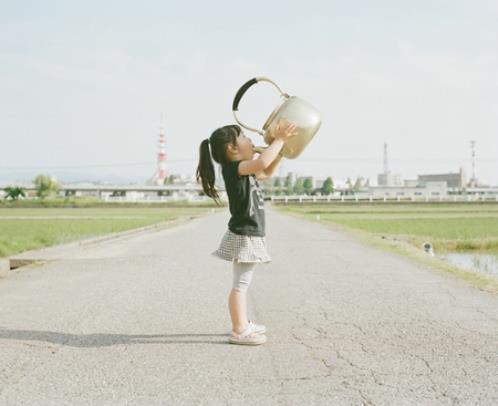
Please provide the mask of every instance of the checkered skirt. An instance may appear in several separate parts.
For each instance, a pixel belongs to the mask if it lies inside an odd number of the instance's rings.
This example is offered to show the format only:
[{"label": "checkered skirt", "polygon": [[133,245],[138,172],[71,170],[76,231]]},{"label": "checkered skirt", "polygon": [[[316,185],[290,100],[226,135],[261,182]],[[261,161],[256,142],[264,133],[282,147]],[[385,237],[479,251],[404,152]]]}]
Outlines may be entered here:
[{"label": "checkered skirt", "polygon": [[229,229],[227,229],[221,240],[218,248],[210,254],[220,258],[229,261],[245,262],[268,263],[272,261],[272,259],[268,253],[266,247],[266,236],[256,236],[240,235],[233,232]]}]

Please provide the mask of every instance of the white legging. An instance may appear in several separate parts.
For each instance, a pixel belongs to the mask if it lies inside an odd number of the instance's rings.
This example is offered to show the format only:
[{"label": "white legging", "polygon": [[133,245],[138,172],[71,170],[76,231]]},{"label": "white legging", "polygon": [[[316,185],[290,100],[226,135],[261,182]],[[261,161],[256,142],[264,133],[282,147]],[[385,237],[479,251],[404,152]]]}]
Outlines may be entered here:
[{"label": "white legging", "polygon": [[256,267],[257,263],[246,263],[233,261],[233,281],[232,288],[242,292],[246,292],[251,282],[255,267]]}]

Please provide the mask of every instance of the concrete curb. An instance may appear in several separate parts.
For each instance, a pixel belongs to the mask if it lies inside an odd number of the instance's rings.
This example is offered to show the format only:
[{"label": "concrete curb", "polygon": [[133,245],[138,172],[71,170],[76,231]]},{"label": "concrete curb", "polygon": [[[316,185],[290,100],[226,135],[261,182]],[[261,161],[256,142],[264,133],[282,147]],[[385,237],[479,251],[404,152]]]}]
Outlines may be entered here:
[{"label": "concrete curb", "polygon": [[10,269],[10,263],[9,259],[2,259],[4,258],[0,259],[0,278],[3,278],[7,276]]},{"label": "concrete curb", "polygon": [[194,219],[204,216],[200,215],[186,216],[150,225],[119,232],[112,233],[86,239],[74,241],[66,244],[61,244],[23,252],[11,257],[0,259],[0,278],[5,278],[13,270],[38,262],[46,262],[51,260],[55,260],[58,258],[44,258],[39,252],[43,252],[59,250],[63,251],[67,249],[83,246],[87,246],[102,243],[111,240],[117,240],[138,235],[145,232],[158,231],[180,225],[188,222]]}]

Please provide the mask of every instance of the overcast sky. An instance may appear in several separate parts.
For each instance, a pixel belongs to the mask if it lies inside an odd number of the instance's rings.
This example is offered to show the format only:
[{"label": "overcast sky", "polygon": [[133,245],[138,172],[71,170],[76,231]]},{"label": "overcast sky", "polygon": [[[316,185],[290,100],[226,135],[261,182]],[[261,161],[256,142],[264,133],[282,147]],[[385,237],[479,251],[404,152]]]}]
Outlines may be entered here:
[{"label": "overcast sky", "polygon": [[[287,93],[304,98],[322,112],[322,127],[297,160],[284,160],[281,171],[337,178],[365,176],[374,184],[383,166],[383,142],[388,142],[390,169],[409,180],[418,174],[456,172],[462,165],[470,177],[471,167],[470,139],[476,140],[477,176],[485,183],[498,185],[498,4],[495,0],[343,1],[195,1],[12,1],[0,0],[0,180],[29,179],[42,172],[56,175],[63,180],[87,178],[144,181],[155,171],[160,112],[164,113],[168,173],[195,174],[199,143],[218,127],[234,122],[231,106],[234,94],[245,81],[256,76],[269,76]],[[280,98],[271,86],[265,83],[252,87],[240,104],[240,118],[249,125],[261,126]],[[246,131],[257,145],[264,145],[262,136]]]}]

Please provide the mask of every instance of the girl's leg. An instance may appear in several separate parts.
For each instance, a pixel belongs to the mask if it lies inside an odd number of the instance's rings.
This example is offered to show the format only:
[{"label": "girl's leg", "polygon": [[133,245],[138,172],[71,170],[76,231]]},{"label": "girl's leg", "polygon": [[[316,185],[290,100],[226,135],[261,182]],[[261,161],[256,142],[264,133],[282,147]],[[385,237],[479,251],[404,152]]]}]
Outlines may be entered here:
[{"label": "girl's leg", "polygon": [[232,330],[237,333],[244,331],[248,327],[247,310],[247,290],[251,282],[254,270],[257,264],[258,263],[240,263],[233,261],[233,280],[232,289],[229,296],[229,308],[232,321]]}]

